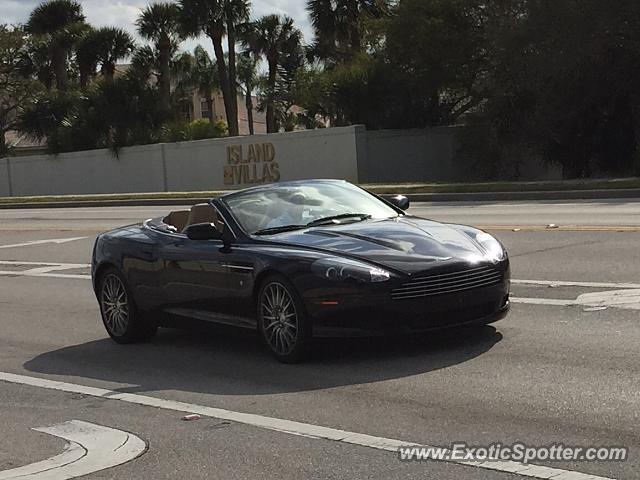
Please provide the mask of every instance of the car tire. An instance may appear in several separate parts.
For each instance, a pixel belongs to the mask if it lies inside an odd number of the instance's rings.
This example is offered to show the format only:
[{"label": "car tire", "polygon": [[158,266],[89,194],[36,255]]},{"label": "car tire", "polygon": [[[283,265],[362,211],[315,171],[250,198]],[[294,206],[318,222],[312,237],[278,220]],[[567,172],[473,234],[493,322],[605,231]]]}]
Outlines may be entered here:
[{"label": "car tire", "polygon": [[158,326],[143,315],[137,309],[125,278],[116,268],[109,267],[100,275],[97,293],[103,323],[110,337],[119,344],[127,344],[145,341],[151,338],[156,334]]},{"label": "car tire", "polygon": [[258,330],[262,340],[269,351],[280,361],[284,363],[298,363],[307,359],[310,352],[312,340],[312,324],[305,310],[302,300],[294,287],[284,276],[274,274],[267,277],[262,283],[257,298],[257,316]]}]

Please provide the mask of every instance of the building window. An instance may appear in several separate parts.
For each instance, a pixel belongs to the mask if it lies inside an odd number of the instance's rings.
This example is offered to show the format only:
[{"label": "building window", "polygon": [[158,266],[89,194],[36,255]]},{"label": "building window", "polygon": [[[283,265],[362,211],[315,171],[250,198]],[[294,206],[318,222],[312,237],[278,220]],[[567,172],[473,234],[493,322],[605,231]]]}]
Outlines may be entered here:
[{"label": "building window", "polygon": [[180,107],[180,114],[182,119],[187,121],[191,121],[192,119],[192,111],[191,113],[192,106],[190,103],[186,102],[181,102]]},{"label": "building window", "polygon": [[211,119],[212,115],[210,111],[209,110],[207,101],[201,101],[201,117],[204,119]]}]

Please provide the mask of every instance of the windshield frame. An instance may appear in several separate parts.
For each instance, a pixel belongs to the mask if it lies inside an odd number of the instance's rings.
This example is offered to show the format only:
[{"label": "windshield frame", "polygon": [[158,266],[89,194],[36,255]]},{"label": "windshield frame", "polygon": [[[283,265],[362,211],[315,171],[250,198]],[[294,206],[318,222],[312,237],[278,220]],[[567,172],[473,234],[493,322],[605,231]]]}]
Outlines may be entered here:
[{"label": "windshield frame", "polygon": [[[232,208],[228,201],[240,196],[256,192],[273,190],[281,188],[300,186],[309,186],[325,184],[332,185],[336,185],[345,184],[373,198],[396,213],[396,217],[389,217],[394,218],[406,215],[406,212],[391,203],[384,198],[365,189],[357,185],[344,180],[318,179],[312,180],[300,180],[274,183],[256,186],[232,192],[216,199],[225,206],[224,208],[232,218],[239,230],[246,236],[252,238],[263,238],[263,236],[248,232]],[[300,230],[307,228],[317,228],[311,227],[301,226]]]}]

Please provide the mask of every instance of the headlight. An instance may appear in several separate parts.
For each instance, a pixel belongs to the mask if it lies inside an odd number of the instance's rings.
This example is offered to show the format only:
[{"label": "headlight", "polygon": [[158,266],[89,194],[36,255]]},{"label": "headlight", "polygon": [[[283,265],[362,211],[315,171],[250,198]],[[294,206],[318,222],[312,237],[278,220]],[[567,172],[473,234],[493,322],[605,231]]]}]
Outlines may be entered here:
[{"label": "headlight", "polygon": [[481,232],[476,235],[476,241],[482,245],[486,252],[488,258],[493,261],[502,261],[505,257],[506,253],[499,241],[489,234],[485,232]]},{"label": "headlight", "polygon": [[343,258],[326,258],[315,261],[311,267],[313,273],[317,275],[333,281],[351,281],[371,283],[376,283],[388,281],[390,277],[390,273],[385,270],[365,263]]}]

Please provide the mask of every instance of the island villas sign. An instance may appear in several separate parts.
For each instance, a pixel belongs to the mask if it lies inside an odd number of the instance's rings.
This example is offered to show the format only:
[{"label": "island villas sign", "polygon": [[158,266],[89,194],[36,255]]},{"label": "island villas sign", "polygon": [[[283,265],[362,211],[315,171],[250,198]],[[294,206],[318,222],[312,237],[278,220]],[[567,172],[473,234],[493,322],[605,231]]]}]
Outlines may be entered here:
[{"label": "island villas sign", "polygon": [[230,185],[257,184],[276,182],[280,180],[280,171],[278,162],[275,159],[275,146],[271,143],[258,143],[260,144],[238,145],[231,145],[227,147],[227,163],[224,167],[224,185]]}]

